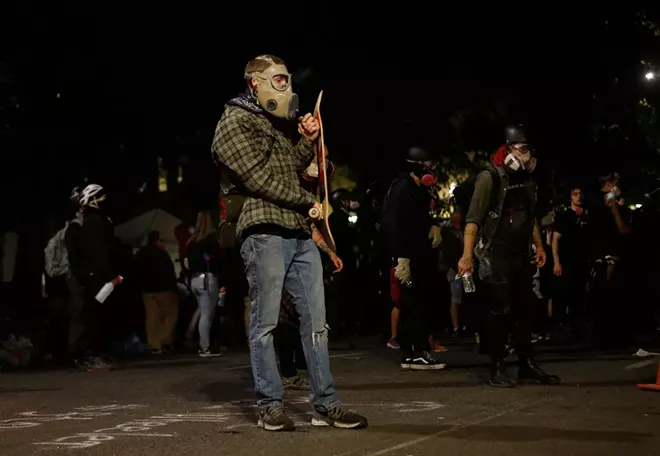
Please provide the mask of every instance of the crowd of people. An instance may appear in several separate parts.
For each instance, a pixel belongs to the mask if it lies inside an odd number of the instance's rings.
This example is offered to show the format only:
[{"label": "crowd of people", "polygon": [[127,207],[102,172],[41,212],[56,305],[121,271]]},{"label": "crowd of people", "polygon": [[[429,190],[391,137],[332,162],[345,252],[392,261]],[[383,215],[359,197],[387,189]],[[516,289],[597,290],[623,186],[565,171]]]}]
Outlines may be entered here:
[{"label": "crowd of people", "polygon": [[[452,336],[476,336],[481,352],[490,359],[488,382],[494,387],[511,388],[524,381],[554,386],[562,380],[538,366],[533,345],[566,329],[572,341],[617,346],[631,342],[633,309],[621,306],[641,293],[627,288],[644,267],[645,280],[658,269],[635,258],[635,232],[654,225],[651,220],[635,228],[623,197],[620,177],[614,173],[600,179],[601,196],[592,207],[585,207],[585,191],[579,186],[572,187],[567,210],[538,214],[536,160],[524,127],[507,127],[501,145],[485,165],[454,190],[450,220],[433,218],[438,197],[437,159],[425,148],[412,146],[398,176],[381,192],[366,192],[362,198],[345,189],[332,189],[330,224],[338,250],[331,249],[309,214],[311,209],[322,209],[315,196],[318,174],[315,152],[319,142],[319,123],[310,113],[298,117],[297,100],[285,62],[267,54],[250,61],[244,71],[246,92],[228,101],[212,142],[212,156],[223,174],[217,220],[207,211],[198,212],[196,223],[179,231],[181,275],[177,278],[173,260],[166,251],[159,232],[153,231],[137,254],[125,253],[114,242],[112,223],[104,212],[105,190],[95,183],[72,190],[70,222],[51,239],[46,249],[47,296],[50,303],[66,302],[52,349],[77,369],[88,371],[110,370],[108,341],[139,339],[150,356],[161,356],[178,345],[195,347],[200,358],[220,356],[232,330],[249,347],[259,412],[258,425],[269,431],[292,430],[295,426],[283,407],[283,389],[309,390],[314,413],[312,425],[350,429],[367,427],[367,418],[342,406],[335,388],[329,358],[329,341],[356,334],[384,334],[389,349],[401,351],[400,368],[412,370],[443,370],[447,365],[439,355],[452,347],[439,346],[435,337],[447,326]],[[505,359],[514,352],[518,359],[517,381],[510,376]],[[135,302],[142,300],[141,312],[135,312]],[[647,314],[657,318],[657,308]]]}]

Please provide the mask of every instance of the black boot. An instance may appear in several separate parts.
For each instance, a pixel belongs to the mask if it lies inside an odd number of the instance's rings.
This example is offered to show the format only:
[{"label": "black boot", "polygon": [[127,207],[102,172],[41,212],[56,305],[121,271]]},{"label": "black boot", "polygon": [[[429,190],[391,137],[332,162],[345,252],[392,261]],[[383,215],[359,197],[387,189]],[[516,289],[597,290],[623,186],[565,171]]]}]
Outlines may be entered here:
[{"label": "black boot", "polygon": [[549,385],[555,385],[561,383],[560,377],[546,373],[532,358],[521,357],[519,361],[519,369],[518,378],[519,382],[525,382]]},{"label": "black boot", "polygon": [[489,382],[491,386],[503,388],[513,388],[515,385],[514,381],[509,377],[506,370],[506,366],[503,358],[492,358],[490,369]]}]

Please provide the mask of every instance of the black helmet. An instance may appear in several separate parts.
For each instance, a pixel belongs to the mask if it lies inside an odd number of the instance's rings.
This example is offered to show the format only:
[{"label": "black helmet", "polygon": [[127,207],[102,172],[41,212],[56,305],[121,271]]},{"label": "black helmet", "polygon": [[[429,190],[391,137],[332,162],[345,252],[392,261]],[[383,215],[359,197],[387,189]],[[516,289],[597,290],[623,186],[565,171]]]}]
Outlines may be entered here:
[{"label": "black helmet", "polygon": [[432,160],[435,158],[427,150],[416,146],[412,146],[408,151],[408,161],[421,162]]},{"label": "black helmet", "polygon": [[507,145],[511,144],[520,143],[527,143],[527,137],[526,137],[523,125],[518,124],[520,125],[510,126],[505,129],[505,141]]},{"label": "black helmet", "polygon": [[341,201],[346,199],[349,195],[349,191],[346,189],[341,188],[333,191],[330,196],[330,200],[332,205],[334,206],[341,203]]}]

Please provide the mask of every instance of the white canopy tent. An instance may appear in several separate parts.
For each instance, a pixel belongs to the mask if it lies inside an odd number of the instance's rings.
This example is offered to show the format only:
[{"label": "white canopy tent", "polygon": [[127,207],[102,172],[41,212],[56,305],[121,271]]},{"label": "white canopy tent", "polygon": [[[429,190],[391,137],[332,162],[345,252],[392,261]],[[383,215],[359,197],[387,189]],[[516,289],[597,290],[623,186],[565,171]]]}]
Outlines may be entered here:
[{"label": "white canopy tent", "polygon": [[[155,230],[159,232],[164,243],[167,251],[173,261],[177,259],[179,254],[178,243],[174,232],[176,227],[183,221],[162,209],[153,209],[115,227],[115,236],[125,243],[136,249],[146,244],[149,233]],[[175,270],[178,277],[181,268],[179,263],[175,261]]]}]

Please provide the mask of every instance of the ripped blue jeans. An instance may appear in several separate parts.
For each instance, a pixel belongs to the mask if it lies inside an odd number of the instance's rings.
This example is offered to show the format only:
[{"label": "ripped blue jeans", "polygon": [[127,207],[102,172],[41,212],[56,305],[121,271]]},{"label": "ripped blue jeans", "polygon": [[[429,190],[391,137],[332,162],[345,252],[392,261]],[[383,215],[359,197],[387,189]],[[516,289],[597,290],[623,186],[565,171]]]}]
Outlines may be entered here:
[{"label": "ripped blue jeans", "polygon": [[267,234],[253,234],[242,243],[241,254],[246,268],[251,306],[249,340],[252,366],[258,405],[282,404],[283,388],[277,365],[272,334],[278,323],[283,287],[288,291],[300,317],[300,331],[303,349],[307,363],[310,381],[310,400],[314,407],[330,409],[340,402],[333,386],[333,379],[330,371],[328,347],[328,328],[326,324],[322,265],[319,251],[311,239],[289,239]]}]

